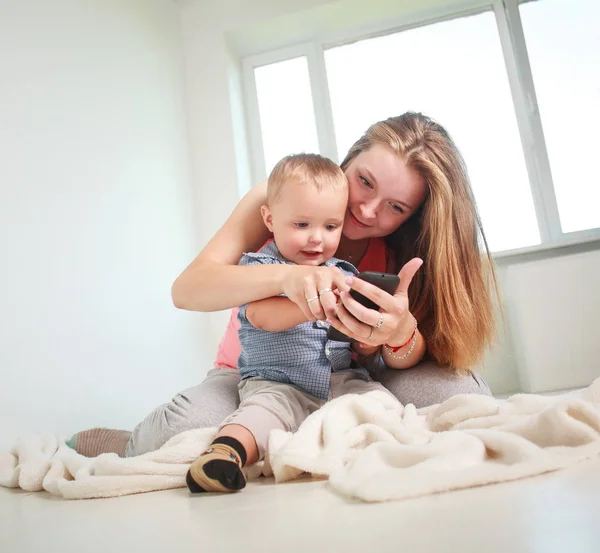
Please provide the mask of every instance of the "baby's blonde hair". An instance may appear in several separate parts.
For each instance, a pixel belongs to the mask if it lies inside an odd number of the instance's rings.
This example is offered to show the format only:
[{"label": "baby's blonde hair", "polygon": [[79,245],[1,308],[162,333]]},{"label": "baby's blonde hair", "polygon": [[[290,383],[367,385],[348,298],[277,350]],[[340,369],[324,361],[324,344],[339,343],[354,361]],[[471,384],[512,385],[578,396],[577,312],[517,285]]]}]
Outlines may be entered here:
[{"label": "baby's blonde hair", "polygon": [[267,194],[267,201],[270,206],[280,199],[282,189],[287,182],[308,183],[313,184],[317,190],[321,191],[324,187],[331,187],[335,189],[347,189],[348,183],[345,175],[338,165],[331,160],[318,154],[310,154],[302,153],[284,157],[277,163],[268,177]]}]

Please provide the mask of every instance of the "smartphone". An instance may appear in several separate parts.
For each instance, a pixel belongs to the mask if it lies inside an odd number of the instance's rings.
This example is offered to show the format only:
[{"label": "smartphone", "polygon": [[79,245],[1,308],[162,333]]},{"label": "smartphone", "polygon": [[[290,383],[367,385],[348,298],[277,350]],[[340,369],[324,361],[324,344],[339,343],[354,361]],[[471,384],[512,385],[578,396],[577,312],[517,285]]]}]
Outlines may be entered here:
[{"label": "smartphone", "polygon": [[[398,275],[370,271],[360,273],[357,277],[378,287],[388,293],[393,295],[398,287],[400,280]],[[350,290],[350,295],[362,305],[370,309],[378,310],[380,306],[376,304],[371,300],[354,290]],[[327,333],[328,340],[336,341],[351,342],[355,340],[348,337],[336,329],[331,325]]]}]

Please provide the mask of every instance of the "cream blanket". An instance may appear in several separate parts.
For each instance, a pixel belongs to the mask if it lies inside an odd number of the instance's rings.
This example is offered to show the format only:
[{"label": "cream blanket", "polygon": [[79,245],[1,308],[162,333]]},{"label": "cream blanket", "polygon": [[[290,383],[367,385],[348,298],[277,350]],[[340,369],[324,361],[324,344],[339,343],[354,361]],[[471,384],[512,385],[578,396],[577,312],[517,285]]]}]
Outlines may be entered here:
[{"label": "cream blanket", "polygon": [[[265,463],[250,468],[249,476],[274,475],[277,482],[284,482],[305,473],[327,478],[330,486],[340,494],[368,501],[388,501],[517,479],[562,468],[600,454],[600,378],[582,392],[556,396],[516,395],[504,401],[477,395],[456,396],[439,405],[417,410],[412,405],[402,406],[387,394],[375,391],[362,396],[350,395],[336,399],[308,418],[295,434],[273,431],[270,437],[268,458]],[[36,435],[19,440],[10,453],[0,453],[0,485],[32,491],[44,490],[67,499],[110,497],[186,486],[185,475],[189,466],[212,440],[214,428],[186,432],[174,437],[158,451],[124,460],[111,453],[91,459],[80,456],[55,435]]]}]

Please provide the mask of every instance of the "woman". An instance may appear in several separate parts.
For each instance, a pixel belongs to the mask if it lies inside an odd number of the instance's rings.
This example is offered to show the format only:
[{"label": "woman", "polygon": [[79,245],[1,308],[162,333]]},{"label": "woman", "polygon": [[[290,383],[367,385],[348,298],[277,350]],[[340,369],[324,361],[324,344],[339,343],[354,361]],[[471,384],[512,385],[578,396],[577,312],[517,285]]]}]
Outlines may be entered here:
[{"label": "woman", "polygon": [[[492,292],[497,293],[493,267],[462,157],[445,129],[425,115],[411,112],[373,124],[350,150],[341,165],[349,181],[349,205],[337,257],[351,262],[360,269],[400,273],[401,285],[393,297],[355,278],[352,287],[377,302],[381,311],[367,310],[342,292],[341,304],[336,307],[334,294],[319,294],[328,288],[347,293],[350,285],[335,268],[282,265],[240,267],[236,265],[243,252],[258,250],[270,236],[260,217],[260,206],[266,202],[265,182],[251,190],[200,254],[175,281],[171,292],[176,307],[199,311],[222,310],[280,294],[288,295],[311,321],[327,319],[336,329],[368,346],[381,346],[371,368],[371,373],[403,403],[413,403],[418,407],[438,403],[458,393],[490,394],[488,386],[471,371],[481,360],[494,334]],[[234,313],[220,346],[217,362],[203,383],[176,396],[171,402],[156,408],[132,433],[98,428],[76,434],[70,443],[81,453],[90,456],[109,451],[132,457],[158,448],[174,435],[189,429],[216,426],[237,408],[239,375],[235,369],[239,352]]]}]

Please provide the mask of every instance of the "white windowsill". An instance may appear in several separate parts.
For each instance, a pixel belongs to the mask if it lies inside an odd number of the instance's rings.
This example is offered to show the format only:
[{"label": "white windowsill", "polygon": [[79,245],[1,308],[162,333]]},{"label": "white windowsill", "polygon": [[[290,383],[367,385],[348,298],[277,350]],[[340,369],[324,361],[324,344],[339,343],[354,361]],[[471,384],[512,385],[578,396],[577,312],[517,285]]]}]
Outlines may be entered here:
[{"label": "white windowsill", "polygon": [[[577,232],[572,235],[567,235],[562,239],[554,242],[516,249],[503,251],[492,253],[492,256],[495,261],[502,264],[505,263],[534,260],[534,259],[560,256],[566,253],[575,253],[581,251],[587,251],[600,250],[600,229],[591,229],[593,230]],[[564,253],[564,249],[571,250]]]}]

